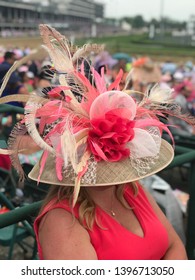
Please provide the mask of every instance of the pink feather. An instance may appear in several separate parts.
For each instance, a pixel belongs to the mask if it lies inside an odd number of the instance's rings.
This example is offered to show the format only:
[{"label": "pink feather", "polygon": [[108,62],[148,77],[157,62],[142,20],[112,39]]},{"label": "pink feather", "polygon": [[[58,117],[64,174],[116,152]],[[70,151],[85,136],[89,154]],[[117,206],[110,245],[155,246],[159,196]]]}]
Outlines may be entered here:
[{"label": "pink feather", "polygon": [[42,157],[40,161],[40,169],[38,178],[37,182],[39,183],[40,182],[40,178],[44,169],[45,165],[48,155],[48,151],[46,150],[45,150],[42,155]]},{"label": "pink feather", "polygon": [[63,178],[62,174],[63,160],[61,156],[60,157],[61,153],[61,143],[59,143],[56,149],[57,154],[56,161],[56,167],[55,165],[56,169],[56,172],[58,180],[61,181]]},{"label": "pink feather", "polygon": [[[101,93],[106,92],[107,90],[105,81],[104,76],[102,73],[100,77],[99,73],[96,71],[94,70],[96,69],[92,69],[93,74],[95,81],[96,86],[98,91]],[[102,70],[104,70],[103,67]],[[103,71],[102,72],[103,74]]]},{"label": "pink feather", "polygon": [[118,89],[117,90],[119,89],[119,85],[123,75],[123,71],[121,68],[114,82],[108,87],[108,91],[110,91],[114,89]]}]

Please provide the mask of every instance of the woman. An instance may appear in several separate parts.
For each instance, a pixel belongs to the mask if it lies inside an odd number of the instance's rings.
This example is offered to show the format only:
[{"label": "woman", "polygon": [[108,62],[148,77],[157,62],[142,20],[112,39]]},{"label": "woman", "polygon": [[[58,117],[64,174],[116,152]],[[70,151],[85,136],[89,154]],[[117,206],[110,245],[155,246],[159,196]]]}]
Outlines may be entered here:
[{"label": "woman", "polygon": [[[52,185],[34,225],[40,259],[137,259],[187,259],[183,244],[170,224],[153,199],[142,187],[139,183],[140,179],[160,171],[170,163],[174,155],[172,146],[161,137],[163,129],[172,137],[170,132],[166,125],[159,121],[158,117],[168,113],[172,108],[168,101],[168,91],[164,96],[161,89],[156,87],[138,103],[130,95],[118,90],[122,75],[122,71],[111,85],[107,86],[103,77],[92,68],[94,83],[87,79],[81,65],[79,72],[76,63],[80,53],[84,58],[89,53],[89,49],[93,50],[93,46],[86,46],[86,54],[83,49],[61,53],[56,48],[58,42],[65,44],[62,49],[67,50],[66,39],[62,40],[62,35],[50,27],[41,24],[41,34],[44,35],[46,46],[50,51],[51,58],[59,78],[60,85],[48,92],[47,98],[34,97],[28,103],[25,124],[31,136],[43,151],[42,159],[34,166],[29,175],[30,179]],[[82,97],[81,103],[75,97],[74,92],[79,92]],[[39,119],[39,126],[37,131],[35,124]],[[162,111],[161,104],[165,104]]]},{"label": "woman", "polygon": [[[78,214],[78,205],[76,208],[76,219],[73,218],[70,207],[67,206],[67,201],[69,197],[45,209],[37,219],[35,223],[35,229],[39,246],[39,255],[40,259],[69,259],[73,260],[84,259],[102,260],[109,259],[121,259],[126,260],[135,259],[148,260],[146,259],[183,260],[187,259],[185,249],[181,241],[175,231],[154,200],[140,185],[138,188],[138,197],[134,196],[133,191],[129,185],[129,191],[126,191],[126,196],[127,201],[132,203],[126,206],[127,202],[123,205],[117,197],[115,192],[121,187],[117,186],[106,187],[100,187],[88,188],[83,196],[90,198],[93,202],[91,207],[96,207],[96,218],[101,219],[102,223],[89,229],[79,221]],[[52,189],[47,201],[53,201],[62,192],[61,187],[57,187]],[[148,211],[148,215],[144,215],[144,211]],[[144,204],[140,207],[139,205],[140,201]],[[52,196],[53,200],[50,200]]]}]

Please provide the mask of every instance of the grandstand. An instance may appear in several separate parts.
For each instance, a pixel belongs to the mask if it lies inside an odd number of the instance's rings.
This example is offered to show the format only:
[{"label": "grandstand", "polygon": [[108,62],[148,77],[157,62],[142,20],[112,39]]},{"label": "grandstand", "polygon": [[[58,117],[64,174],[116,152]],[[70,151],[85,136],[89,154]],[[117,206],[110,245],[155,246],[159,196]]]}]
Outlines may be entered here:
[{"label": "grandstand", "polygon": [[0,1],[0,36],[5,37],[17,35],[21,33],[25,35],[33,34],[34,35],[39,34],[38,27],[39,24],[42,23],[48,24],[62,32],[67,31],[74,32],[83,36],[91,35],[92,27],[94,23],[101,22],[104,16],[104,4],[97,3],[93,0],[45,0],[41,1],[35,0],[27,1],[29,0],[7,0],[5,1]]}]

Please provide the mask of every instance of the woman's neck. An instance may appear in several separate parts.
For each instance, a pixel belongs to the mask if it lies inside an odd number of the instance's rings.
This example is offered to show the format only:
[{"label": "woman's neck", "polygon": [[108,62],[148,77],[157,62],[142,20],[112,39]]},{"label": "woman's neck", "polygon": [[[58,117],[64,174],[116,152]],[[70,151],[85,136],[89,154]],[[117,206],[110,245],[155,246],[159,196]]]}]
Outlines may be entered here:
[{"label": "woman's neck", "polygon": [[87,188],[87,191],[94,203],[104,209],[107,209],[111,211],[114,205],[115,205],[116,197],[116,186],[103,186],[98,187],[93,187]]}]

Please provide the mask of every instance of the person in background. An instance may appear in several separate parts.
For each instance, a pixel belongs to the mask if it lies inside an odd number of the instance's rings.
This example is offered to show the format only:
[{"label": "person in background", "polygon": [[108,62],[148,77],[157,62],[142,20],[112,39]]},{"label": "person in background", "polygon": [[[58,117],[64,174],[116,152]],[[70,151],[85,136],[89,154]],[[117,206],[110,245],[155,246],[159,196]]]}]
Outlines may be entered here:
[{"label": "person in background", "polygon": [[30,94],[32,91],[33,93],[34,89],[33,84],[34,74],[27,69],[24,71],[20,71],[19,74],[21,81],[25,86]]},{"label": "person in background", "polygon": [[[13,71],[9,78],[5,87],[2,92],[2,97],[18,94],[29,94],[28,90],[22,82],[17,71]],[[7,51],[4,56],[4,60],[0,65],[0,86],[2,86],[3,80],[6,74],[12,66],[17,59],[15,53],[13,52]],[[10,128],[12,125],[12,113],[8,112],[4,113],[1,119],[1,123],[2,125],[5,129],[5,131],[4,131],[6,135],[10,133]],[[6,103],[13,106],[16,106],[21,108],[25,107],[23,102],[15,101],[11,101]]]},{"label": "person in background", "polygon": [[[4,55],[3,60],[0,64],[0,86],[2,85],[3,81],[5,75],[17,59],[16,55],[15,53],[11,51],[6,51]],[[17,76],[17,72],[15,71],[12,73],[14,78],[18,77]]]},{"label": "person in background", "polygon": [[156,84],[161,82],[162,76],[161,71],[159,66],[148,57],[143,57],[136,59],[132,64],[132,80],[133,86],[132,84],[132,89],[136,91],[144,92]]}]

